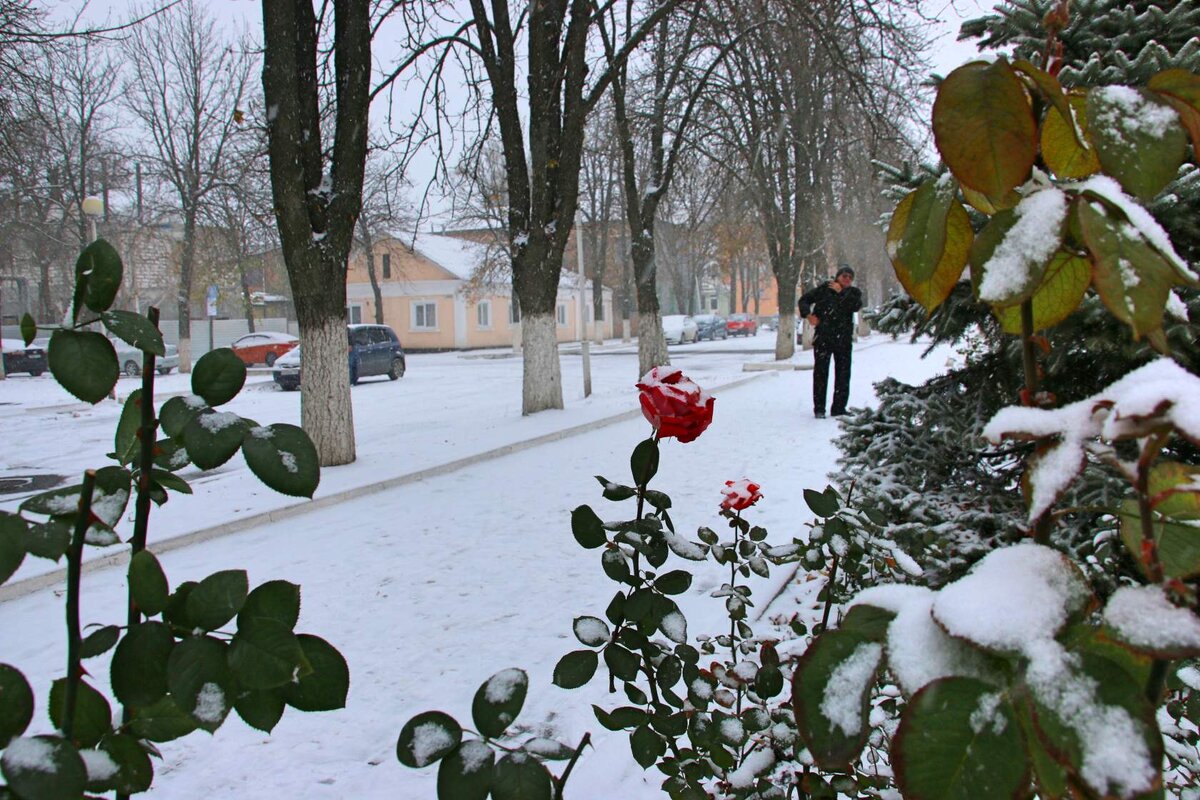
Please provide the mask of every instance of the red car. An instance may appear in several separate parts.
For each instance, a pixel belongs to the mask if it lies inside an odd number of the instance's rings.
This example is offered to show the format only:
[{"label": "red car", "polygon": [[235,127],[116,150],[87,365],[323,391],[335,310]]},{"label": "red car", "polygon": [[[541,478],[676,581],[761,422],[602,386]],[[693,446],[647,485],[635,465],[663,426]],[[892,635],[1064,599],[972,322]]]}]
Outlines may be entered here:
[{"label": "red car", "polygon": [[751,314],[738,313],[729,316],[726,323],[726,329],[729,336],[754,336],[757,332],[757,321]]},{"label": "red car", "polygon": [[263,331],[244,335],[233,342],[231,346],[234,353],[245,363],[249,365],[261,363],[272,366],[279,357],[295,348],[299,342],[298,338],[290,334],[271,331]]}]

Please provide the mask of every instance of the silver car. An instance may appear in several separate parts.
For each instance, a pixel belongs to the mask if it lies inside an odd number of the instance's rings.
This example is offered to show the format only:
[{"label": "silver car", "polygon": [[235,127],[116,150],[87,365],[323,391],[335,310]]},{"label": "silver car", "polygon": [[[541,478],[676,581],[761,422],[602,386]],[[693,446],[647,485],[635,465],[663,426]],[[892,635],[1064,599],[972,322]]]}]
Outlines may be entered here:
[{"label": "silver car", "polygon": [[[111,339],[116,352],[121,371],[127,376],[137,376],[141,374],[144,353],[140,350],[119,339]],[[177,348],[173,345],[165,344],[165,355],[156,357],[155,370],[162,375],[168,374],[179,366],[179,358]]]}]

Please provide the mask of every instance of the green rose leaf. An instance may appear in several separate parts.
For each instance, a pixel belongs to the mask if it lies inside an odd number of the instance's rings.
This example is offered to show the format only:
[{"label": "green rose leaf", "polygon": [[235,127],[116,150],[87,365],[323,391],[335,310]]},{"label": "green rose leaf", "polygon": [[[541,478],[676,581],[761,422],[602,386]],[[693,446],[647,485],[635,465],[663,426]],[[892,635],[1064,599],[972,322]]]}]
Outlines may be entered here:
[{"label": "green rose leaf", "polygon": [[[1070,120],[1071,111],[1068,98],[1059,82],[1057,77],[1037,67],[1025,59],[1020,59],[1013,62],[1012,67],[1018,72],[1026,76],[1029,82],[1061,117]],[[1085,146],[1086,142],[1080,130],[1072,126],[1071,133],[1076,142],[1081,146]]]},{"label": "green rose leaf", "polygon": [[200,727],[211,732],[220,727],[232,706],[231,689],[233,681],[226,659],[227,645],[211,636],[190,637],[178,643],[168,659],[168,685],[171,695],[183,711],[190,713]]},{"label": "green rose leaf", "polygon": [[24,345],[28,347],[37,335],[36,320],[27,312],[22,315],[20,322],[20,327],[21,337]]},{"label": "green rose leaf", "polygon": [[944,192],[936,191],[932,182],[927,184],[904,198],[894,211],[886,237],[887,250],[898,279],[911,296],[930,312],[943,302],[961,277],[974,236],[967,213],[952,196],[943,209],[941,202]]},{"label": "green rose leaf", "polygon": [[297,638],[306,661],[311,667],[311,671],[301,674],[298,681],[285,684],[280,691],[288,705],[305,712],[330,711],[344,708],[348,693],[350,677],[348,665],[341,653],[324,639],[310,634],[298,634]]},{"label": "green rose leaf", "polygon": [[993,63],[972,62],[955,69],[939,86],[932,114],[932,122],[936,146],[943,159],[959,182],[998,203],[1014,188],[1025,181],[1037,156],[1037,127],[1029,100],[1019,78],[1007,62],[1000,60]]},{"label": "green rose leaf", "polygon": [[133,312],[117,310],[103,312],[101,318],[106,328],[112,333],[138,350],[158,356],[164,356],[166,352],[161,332],[146,317]]},{"label": "green rose leaf", "polygon": [[245,570],[228,570],[215,573],[203,579],[190,593],[187,599],[187,616],[195,626],[207,631],[216,630],[230,621],[242,608],[246,600],[248,592],[248,579]]},{"label": "green rose leaf", "polygon": [[185,736],[196,730],[198,726],[194,719],[180,708],[173,698],[165,695],[155,703],[137,709],[137,713],[130,725],[130,730],[135,736],[154,742],[166,742]]},{"label": "green rose leaf", "polygon": [[486,800],[492,787],[495,761],[495,752],[485,743],[476,738],[462,743],[458,748],[443,758],[439,767],[437,779],[437,800]]},{"label": "green rose leaf", "polygon": [[604,545],[607,541],[602,522],[596,513],[587,505],[581,505],[572,512],[571,521],[572,533],[581,546],[588,549],[593,549]]},{"label": "green rose leaf", "polygon": [[993,686],[971,678],[950,677],[936,680],[922,688],[908,703],[893,743],[897,783],[905,797],[947,800],[978,800],[982,798],[1010,798],[1020,795],[1029,782],[1030,770],[1019,725],[1011,702]]},{"label": "green rose leaf", "polygon": [[317,451],[308,435],[299,427],[282,423],[276,423],[265,427],[258,426],[250,428],[242,443],[243,455],[252,472],[269,487],[285,495],[311,498],[319,483],[320,469]]},{"label": "green rose leaf", "polygon": [[20,517],[6,512],[0,512],[0,585],[9,579],[20,566],[25,557],[28,524]]},{"label": "green rose leaf", "polygon": [[528,687],[528,676],[522,669],[510,668],[496,673],[481,685],[475,694],[472,704],[472,716],[478,731],[485,736],[491,738],[500,736],[516,718],[524,704]]},{"label": "green rose leaf", "polygon": [[[1152,522],[1152,528],[1157,544],[1159,558],[1167,578],[1187,579],[1200,575],[1200,532],[1192,525],[1155,518]],[[1120,532],[1122,540],[1135,563],[1144,568],[1141,556],[1142,529],[1139,510],[1136,501],[1125,501],[1120,510]]]},{"label": "green rose leaf", "polygon": [[243,444],[247,430],[245,422],[240,416],[229,412],[219,412],[209,409],[193,417],[183,428],[182,440],[190,459],[198,467],[205,470],[219,467],[231,458]]},{"label": "green rose leaf", "polygon": [[123,407],[118,423],[114,438],[114,451],[113,455],[121,465],[125,466],[131,464],[139,457],[140,449],[140,441],[138,437],[138,431],[142,423],[141,389],[136,389],[127,399]]},{"label": "green rose leaf", "polygon": [[655,732],[650,726],[642,725],[635,729],[630,736],[630,742],[631,750],[635,760],[643,769],[647,769],[654,765],[657,761],[666,751],[666,744],[660,735]]},{"label": "green rose leaf", "polygon": [[81,644],[80,655],[84,659],[93,657],[103,654],[116,645],[119,639],[121,629],[114,625],[108,625],[99,628],[84,638]]},{"label": "green rose leaf", "polygon": [[246,376],[246,365],[228,348],[218,348],[207,353],[196,362],[193,369],[191,383],[193,393],[203,398],[208,405],[214,407],[224,404],[235,397],[243,388]]},{"label": "green rose leaf", "polygon": [[609,548],[602,553],[602,569],[609,578],[618,582],[627,582],[630,577],[630,568],[627,558],[619,548]]},{"label": "green rose leaf", "polygon": [[206,408],[203,400],[195,395],[189,396],[178,396],[170,398],[162,405],[159,414],[159,418],[162,429],[166,434],[174,439],[180,438],[189,422],[202,411]]},{"label": "green rose leaf", "polygon": [[1151,506],[1156,512],[1178,520],[1200,520],[1200,490],[1193,487],[1200,487],[1200,467],[1171,461],[1162,461],[1152,467],[1150,472],[1147,493],[1151,499]]},{"label": "green rose leaf", "polygon": [[398,760],[406,766],[413,768],[421,768],[433,763],[446,756],[458,748],[462,740],[462,727],[452,716],[440,711],[426,711],[412,718],[403,727],[397,740],[396,751]]},{"label": "green rose leaf", "polygon": [[817,764],[823,769],[843,771],[849,769],[865,745],[869,732],[867,721],[870,692],[880,666],[882,646],[852,631],[835,630],[823,634],[815,640],[799,661],[793,679],[793,702],[798,727]]},{"label": "green rose leaf", "polygon": [[552,682],[559,687],[566,689],[575,689],[587,684],[595,674],[599,660],[596,652],[591,650],[578,650],[566,654],[559,660],[554,669]]},{"label": "green rose leaf", "polygon": [[573,622],[573,631],[576,637],[581,643],[590,647],[598,647],[607,643],[611,637],[610,629],[604,621],[592,616],[579,616]]},{"label": "green rose leaf", "polygon": [[31,687],[20,671],[8,664],[0,664],[0,749],[6,747],[9,741],[24,733],[32,719],[34,708],[34,697]]},{"label": "green rose leaf", "polygon": [[140,612],[148,616],[155,616],[165,609],[170,595],[168,579],[156,557],[149,550],[141,550],[133,555],[130,561],[128,573],[130,592]]},{"label": "green rose leaf", "polygon": [[101,333],[60,329],[53,332],[49,347],[48,360],[50,369],[56,380],[70,393],[81,400],[94,404],[106,398],[111,392],[119,377],[119,367],[115,350],[111,342]]},{"label": "green rose leaf", "polygon": [[784,679],[783,674],[777,665],[762,667],[755,676],[754,685],[756,694],[765,699],[777,696],[782,691]]},{"label": "green rose leaf", "polygon": [[1105,172],[1115,178],[1126,191],[1144,201],[1150,200],[1175,178],[1179,167],[1187,156],[1187,136],[1174,109],[1164,100],[1148,89],[1124,86],[1105,86],[1091,89],[1087,96],[1087,114],[1090,121],[1090,134]]},{"label": "green rose leaf", "polygon": [[1161,329],[1165,305],[1174,281],[1174,272],[1168,263],[1139,235],[1133,232],[1132,228],[1112,218],[1101,204],[1082,199],[1076,206],[1081,231],[1093,259],[1093,283],[1103,303],[1116,318],[1130,326],[1136,339]]},{"label": "green rose leaf", "polygon": [[806,503],[815,515],[825,518],[834,516],[837,512],[840,506],[835,494],[832,498],[828,493],[817,492],[818,491],[810,489],[804,489],[803,494]]},{"label": "green rose leaf", "polygon": [[290,630],[297,624],[300,608],[300,586],[283,580],[275,580],[261,584],[249,593],[238,615],[239,629],[246,620],[266,619],[282,624]]},{"label": "green rose leaf", "polygon": [[[1068,204],[1066,194],[1054,189],[1048,189],[1028,195],[1014,210],[997,213],[979,233],[970,251],[971,277],[974,293],[982,301],[999,308],[1019,305],[1034,294],[1042,284],[1046,270],[1066,230]],[[1052,233],[1048,225],[1057,219],[1059,223]]]},{"label": "green rose leaf", "polygon": [[243,721],[252,727],[267,733],[271,732],[278,723],[285,711],[286,703],[277,691],[267,690],[253,690],[240,692],[234,701],[234,708]]},{"label": "green rose leaf", "polygon": [[197,627],[189,618],[187,612],[187,600],[191,592],[199,584],[194,581],[185,581],[179,585],[169,599],[163,614],[165,621],[186,630],[191,630]]},{"label": "green rose leaf", "polygon": [[925,181],[911,194],[912,200],[903,230],[889,253],[894,263],[903,264],[917,282],[927,281],[933,274],[945,251],[947,234],[946,225],[951,206],[955,201],[955,191],[957,184],[947,175],[945,180],[931,178]]},{"label": "green rose leaf", "polygon": [[[1079,307],[1092,279],[1092,266],[1085,258],[1060,249],[1047,265],[1041,283],[1032,296],[1033,318],[1033,330],[1044,330],[1055,326],[1064,320]],[[1003,308],[992,308],[1005,333],[1018,335],[1022,332],[1020,305]]]},{"label": "green rose leaf", "polygon": [[840,623],[839,629],[853,632],[871,641],[884,642],[886,638],[888,627],[896,615],[894,612],[866,604],[857,604],[850,609]]},{"label": "green rose leaf", "polygon": [[152,705],[163,697],[168,692],[167,673],[167,662],[176,642],[167,624],[156,622],[145,622],[130,627],[116,647],[110,667],[110,682],[116,698],[123,704],[139,708]]},{"label": "green rose leaf", "polygon": [[58,561],[64,555],[70,544],[72,533],[70,526],[60,518],[54,518],[45,523],[30,524],[27,528],[24,543],[24,547],[29,554],[54,561]]},{"label": "green rose leaf", "polygon": [[238,633],[233,637],[228,655],[228,663],[241,686],[253,690],[273,689],[291,683],[295,676],[313,669],[312,665],[308,662],[298,637],[292,632],[291,626],[272,619],[249,618],[239,620]]},{"label": "green rose leaf", "polygon": [[621,680],[632,681],[636,679],[640,665],[640,659],[638,655],[616,644],[611,644],[603,651],[605,663],[611,673]]},{"label": "green rose leaf", "polygon": [[[95,747],[105,735],[112,733],[112,711],[108,701],[103,695],[84,681],[80,679],[77,689],[71,735],[71,740],[81,747]],[[61,732],[66,724],[65,709],[66,679],[61,677],[52,684],[49,700],[49,714],[52,722]]]},{"label": "green rose leaf", "polygon": [[676,595],[684,593],[690,588],[693,578],[692,574],[684,570],[674,570],[656,578],[654,582],[655,588],[664,594],[671,595]]},{"label": "green rose leaf", "polygon": [[153,780],[154,772],[149,754],[136,737],[128,734],[118,734],[106,738],[100,745],[99,749],[108,754],[118,768],[117,775],[105,782],[103,789],[89,785],[92,791],[114,791],[124,794],[142,793],[148,790]]},{"label": "green rose leaf", "polygon": [[121,287],[123,271],[123,266],[119,255],[113,246],[104,239],[97,239],[86,247],[77,259],[75,277],[76,281],[73,322],[77,322],[83,305],[95,312],[103,312],[110,308]]},{"label": "green rose leaf", "polygon": [[521,751],[504,754],[494,765],[491,792],[493,800],[551,800],[553,792],[551,776],[544,766],[531,756]]},{"label": "green rose leaf", "polygon": [[631,472],[634,484],[638,486],[646,486],[656,474],[659,466],[659,450],[658,441],[654,438],[649,438],[639,443],[635,448],[631,457]]},{"label": "green rose leaf", "polygon": [[71,743],[53,735],[15,738],[0,757],[0,771],[8,784],[8,788],[23,800],[58,800],[80,797],[84,791],[87,779],[86,767],[78,751]]}]

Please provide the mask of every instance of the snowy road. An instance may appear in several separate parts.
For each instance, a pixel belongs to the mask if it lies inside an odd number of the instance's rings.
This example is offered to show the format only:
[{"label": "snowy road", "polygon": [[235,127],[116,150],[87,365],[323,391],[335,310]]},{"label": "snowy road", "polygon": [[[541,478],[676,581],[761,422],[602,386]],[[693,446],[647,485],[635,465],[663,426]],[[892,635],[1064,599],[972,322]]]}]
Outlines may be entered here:
[{"label": "snowy road", "polygon": [[[166,745],[151,798],[433,798],[435,770],[409,771],[394,759],[395,740],[402,724],[415,712],[440,707],[467,723],[471,698],[480,681],[502,668],[522,665],[531,675],[530,698],[519,722],[550,725],[550,732],[571,741],[591,730],[596,750],[585,755],[567,787],[571,800],[660,798],[658,772],[643,773],[629,757],[626,735],[606,732],[592,718],[590,702],[613,704],[600,675],[585,689],[567,693],[549,684],[557,657],[578,646],[570,632],[573,616],[601,613],[614,590],[593,553],[581,549],[570,534],[569,510],[586,501],[608,518],[630,513],[601,499],[593,474],[626,480],[631,447],[650,431],[637,419],[163,556],[172,585],[225,568],[248,568],[252,585],[280,577],[303,585],[300,630],[320,634],[341,649],[351,668],[349,707],[327,715],[288,713],[269,737],[231,719],[213,738],[200,733]],[[568,409],[523,419],[518,408],[519,360],[503,359],[469,364],[451,355],[413,357],[408,375],[398,383],[361,384],[354,391],[360,462],[325,474],[322,491],[413,469],[636,407],[636,356],[594,358],[595,395],[581,401],[579,359],[563,358]],[[716,512],[724,480],[746,476],[763,485],[764,500],[748,515],[781,543],[802,532],[809,515],[800,498],[802,488],[823,486],[837,454],[830,442],[837,422],[810,417],[810,372],[771,373],[718,396],[712,428],[690,445],[667,442],[655,487],[673,496],[676,527],[684,534],[721,522]],[[61,674],[65,660],[58,592],[47,590],[0,605],[0,660],[20,667],[33,683],[40,704],[31,733],[48,731],[43,703],[50,681]],[[919,362],[920,347],[877,339],[857,353],[851,404],[866,402],[872,382],[890,375],[917,382],[942,369],[946,353]],[[261,508],[265,491],[249,486],[239,465],[207,484],[225,505],[189,498],[172,499],[170,525],[205,524],[234,508]],[[84,622],[114,621],[122,616],[123,570],[110,568],[87,576],[84,588]],[[705,595],[726,576],[713,565],[697,565],[699,576],[680,604],[689,615],[691,634],[718,630],[724,607]],[[675,362],[704,387],[740,376],[745,354],[687,352]],[[64,433],[90,451],[108,446],[102,433],[115,419],[115,405],[61,418]],[[249,390],[233,409],[262,421],[295,420],[298,395]],[[70,454],[46,455],[28,443],[17,452],[37,468],[62,469]],[[756,589],[756,597],[771,597],[783,571]],[[772,611],[795,608],[795,595],[788,591]],[[104,657],[87,663],[92,674],[106,675]],[[0,425],[21,416],[2,406]]]}]

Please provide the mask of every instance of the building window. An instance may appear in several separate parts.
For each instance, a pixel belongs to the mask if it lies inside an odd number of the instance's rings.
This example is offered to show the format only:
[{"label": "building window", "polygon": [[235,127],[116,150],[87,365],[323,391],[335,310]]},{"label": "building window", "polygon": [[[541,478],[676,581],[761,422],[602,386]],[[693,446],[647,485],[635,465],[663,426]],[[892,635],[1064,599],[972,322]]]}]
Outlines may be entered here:
[{"label": "building window", "polygon": [[556,309],[557,323],[559,327],[567,327],[567,306],[564,304],[558,304]]},{"label": "building window", "polygon": [[477,315],[477,324],[480,329],[491,329],[491,305],[490,301],[481,301],[476,305]]},{"label": "building window", "polygon": [[514,325],[519,324],[521,320],[521,313],[517,296],[514,294],[511,299],[509,307],[509,324]]},{"label": "building window", "polygon": [[430,302],[420,302],[412,304],[412,328],[415,330],[437,330],[437,308],[436,303]]},{"label": "building window", "polygon": [[391,261],[389,252],[382,255],[382,272],[384,280],[391,279],[392,275],[391,268]]},{"label": "building window", "polygon": [[362,317],[362,306],[358,305],[352,305],[347,307],[346,312],[346,317],[348,324],[361,324],[363,320]]}]

